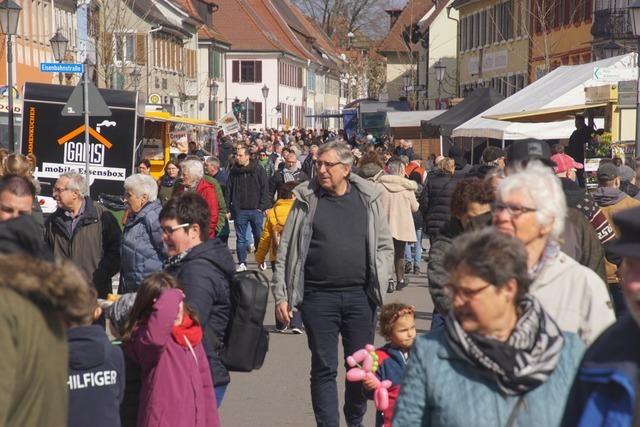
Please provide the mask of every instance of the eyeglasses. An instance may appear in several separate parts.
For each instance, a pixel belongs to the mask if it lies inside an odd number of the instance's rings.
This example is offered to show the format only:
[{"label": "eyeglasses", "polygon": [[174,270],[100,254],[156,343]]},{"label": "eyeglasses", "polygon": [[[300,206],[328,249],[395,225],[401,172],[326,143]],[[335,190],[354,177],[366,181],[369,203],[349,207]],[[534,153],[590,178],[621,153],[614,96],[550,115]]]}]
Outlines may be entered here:
[{"label": "eyeglasses", "polygon": [[456,296],[460,296],[463,300],[467,301],[472,299],[479,294],[491,286],[493,285],[489,284],[477,289],[471,289],[458,287],[451,284],[444,285],[444,290],[447,296],[452,299]]},{"label": "eyeglasses", "polygon": [[59,194],[69,190],[67,188],[63,188],[57,187],[54,186],[53,191],[54,194],[58,193]]},{"label": "eyeglasses", "polygon": [[339,164],[344,164],[341,162],[331,162],[319,160],[315,160],[314,163],[316,168],[319,170],[324,166],[327,170],[330,169]]},{"label": "eyeglasses", "polygon": [[497,202],[492,203],[492,210],[494,214],[498,214],[503,211],[506,210],[512,218],[517,218],[523,214],[537,211],[537,209],[516,205]]},{"label": "eyeglasses", "polygon": [[192,224],[188,223],[184,223],[174,226],[168,227],[161,227],[161,230],[162,234],[166,235],[170,235],[174,233],[176,231],[180,229],[189,227]]}]

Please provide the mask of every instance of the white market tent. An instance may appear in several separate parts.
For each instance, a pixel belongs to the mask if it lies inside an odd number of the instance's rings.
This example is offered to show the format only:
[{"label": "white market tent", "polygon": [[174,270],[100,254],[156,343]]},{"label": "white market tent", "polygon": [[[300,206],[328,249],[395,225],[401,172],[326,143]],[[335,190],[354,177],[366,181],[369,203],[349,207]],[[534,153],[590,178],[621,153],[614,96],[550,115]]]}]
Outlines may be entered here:
[{"label": "white market tent", "polygon": [[387,120],[390,128],[411,127],[421,127],[421,120],[430,120],[446,112],[448,110],[421,110],[419,111],[391,111],[387,112]]},{"label": "white market tent", "polygon": [[[586,64],[560,67],[497,104],[454,129],[451,137],[491,138],[502,140],[518,140],[531,138],[542,139],[567,139],[575,129],[574,120],[564,120],[549,122],[526,123],[506,121],[510,115],[514,116],[557,111],[573,111],[590,107],[586,105],[585,87],[606,85],[612,83],[592,80],[594,67],[631,68],[635,67],[635,53],[624,55]],[[486,117],[502,118],[498,120]]]}]

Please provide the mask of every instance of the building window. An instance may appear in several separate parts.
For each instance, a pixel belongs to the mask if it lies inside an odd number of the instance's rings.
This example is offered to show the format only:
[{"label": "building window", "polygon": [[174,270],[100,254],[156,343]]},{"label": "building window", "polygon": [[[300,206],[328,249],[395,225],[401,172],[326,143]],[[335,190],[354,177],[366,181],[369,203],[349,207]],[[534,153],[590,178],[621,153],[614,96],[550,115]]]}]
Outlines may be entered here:
[{"label": "building window", "polygon": [[241,83],[258,83],[262,82],[262,61],[244,61],[234,60],[232,63],[232,82]]},{"label": "building window", "polygon": [[211,63],[211,73],[210,77],[217,79],[222,79],[222,53],[218,51],[213,50],[210,51]]},{"label": "building window", "polygon": [[[248,101],[248,123],[262,124],[262,102],[258,102]],[[247,117],[247,115],[244,116]]]},{"label": "building window", "polygon": [[315,84],[315,74],[313,70],[309,69],[308,68],[307,75],[307,89],[310,91],[315,92],[316,89]]}]

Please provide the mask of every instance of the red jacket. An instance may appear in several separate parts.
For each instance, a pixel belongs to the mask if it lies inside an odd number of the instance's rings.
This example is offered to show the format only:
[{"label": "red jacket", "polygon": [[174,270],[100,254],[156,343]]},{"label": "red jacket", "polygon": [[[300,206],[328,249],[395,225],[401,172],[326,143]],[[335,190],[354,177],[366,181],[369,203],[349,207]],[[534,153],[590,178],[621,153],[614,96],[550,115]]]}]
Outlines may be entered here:
[{"label": "red jacket", "polygon": [[215,188],[212,183],[207,182],[204,178],[199,181],[195,191],[206,201],[209,207],[211,214],[209,233],[209,238],[212,239],[215,237],[215,233],[218,220],[218,203]]}]

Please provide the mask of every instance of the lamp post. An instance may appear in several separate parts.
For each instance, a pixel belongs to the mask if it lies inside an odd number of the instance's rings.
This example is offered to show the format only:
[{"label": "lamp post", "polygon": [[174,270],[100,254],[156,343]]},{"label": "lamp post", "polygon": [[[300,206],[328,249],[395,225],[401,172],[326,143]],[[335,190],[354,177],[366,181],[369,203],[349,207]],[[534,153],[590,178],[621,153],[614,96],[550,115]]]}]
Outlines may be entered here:
[{"label": "lamp post", "polygon": [[213,121],[217,120],[217,96],[219,88],[219,84],[215,80],[211,79],[209,87],[210,89],[210,97],[209,120]]},{"label": "lamp post", "polygon": [[[65,59],[68,44],[68,40],[62,33],[61,29],[58,29],[54,35],[49,41],[51,46],[54,58],[58,63],[62,63]],[[63,72],[58,73],[59,84],[62,85],[63,81]]]},{"label": "lamp post", "polygon": [[[628,6],[633,33],[636,37],[640,37],[640,0],[635,0]],[[640,153],[640,74],[637,80],[637,88],[636,93],[637,97],[636,102],[636,123],[635,156],[637,157]],[[636,70],[637,72],[638,58],[636,55]],[[640,54],[639,50],[638,54]]]},{"label": "lamp post", "polygon": [[435,76],[438,83],[438,98],[437,109],[441,109],[441,95],[442,81],[443,81],[446,69],[446,64],[445,66],[440,59],[434,64]]},{"label": "lamp post", "polygon": [[130,76],[134,85],[135,90],[137,93],[140,79],[142,75],[141,71],[140,71],[139,67],[134,67],[132,71],[130,72]]},{"label": "lamp post", "polygon": [[266,83],[262,88],[261,90],[263,95],[264,101],[264,126],[265,134],[267,131],[267,100],[269,92],[269,87],[266,86]]},{"label": "lamp post", "polygon": [[8,74],[8,90],[9,94],[8,103],[8,133],[9,141],[15,153],[16,151],[16,143],[14,135],[14,118],[13,95],[13,74],[12,65],[13,61],[12,42],[12,36],[17,33],[18,21],[22,8],[12,0],[4,0],[0,5],[0,29],[7,37],[7,52]]}]

